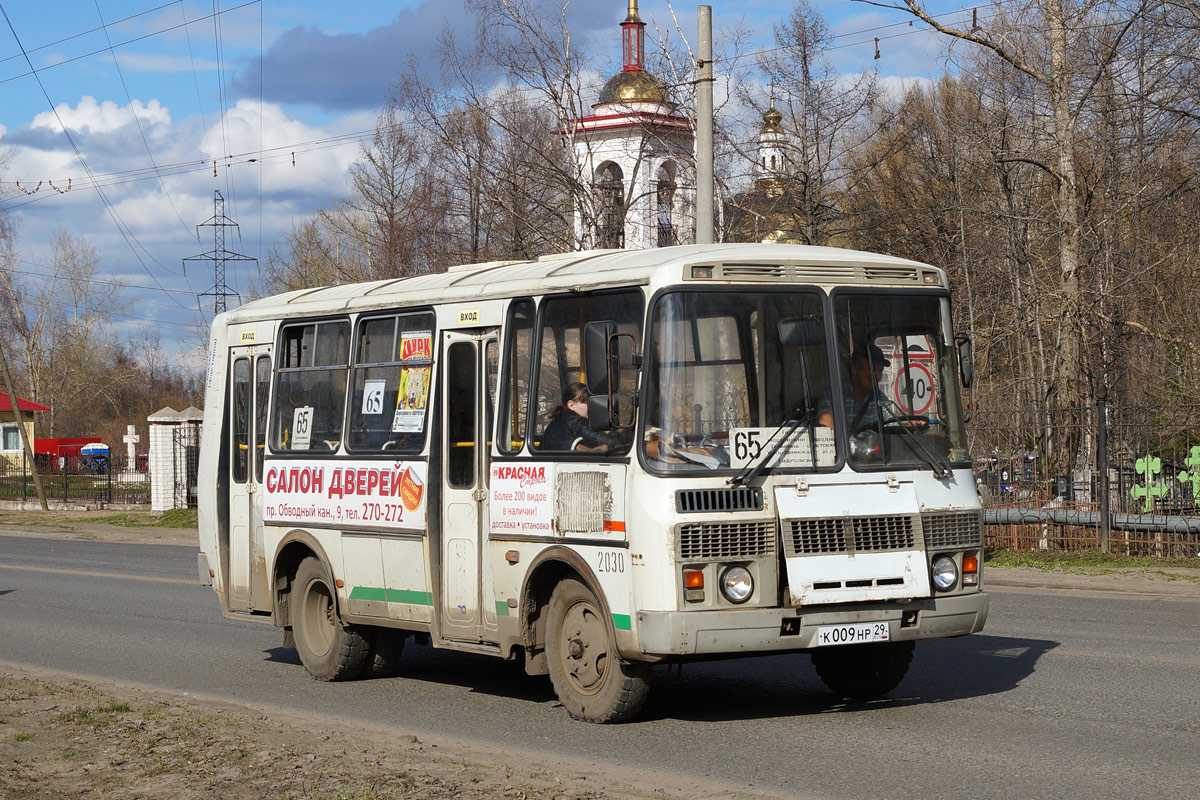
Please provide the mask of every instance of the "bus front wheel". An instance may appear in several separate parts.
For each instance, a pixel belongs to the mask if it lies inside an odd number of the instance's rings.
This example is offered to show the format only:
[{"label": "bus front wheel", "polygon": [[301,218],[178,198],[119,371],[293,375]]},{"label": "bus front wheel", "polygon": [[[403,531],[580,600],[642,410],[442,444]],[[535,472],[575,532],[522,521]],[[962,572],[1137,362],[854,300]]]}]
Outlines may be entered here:
[{"label": "bus front wheel", "polygon": [[874,699],[886,694],[898,686],[906,674],[912,659],[915,643],[910,641],[824,647],[811,651],[812,662],[820,678],[831,691],[840,696],[852,699]]},{"label": "bus front wheel", "polygon": [[572,717],[589,722],[608,723],[625,721],[634,716],[644,705],[649,689],[649,665],[625,662],[620,659],[595,594],[577,579],[565,579],[558,584],[551,596],[548,609],[546,652],[551,681],[560,701]]},{"label": "bus front wheel", "polygon": [[297,650],[301,661],[309,673],[317,680],[332,681],[354,679],[362,673],[370,654],[370,643],[359,631],[342,623],[336,615],[332,589],[321,562],[316,557],[309,557],[300,562],[292,588],[291,608],[292,626]]}]

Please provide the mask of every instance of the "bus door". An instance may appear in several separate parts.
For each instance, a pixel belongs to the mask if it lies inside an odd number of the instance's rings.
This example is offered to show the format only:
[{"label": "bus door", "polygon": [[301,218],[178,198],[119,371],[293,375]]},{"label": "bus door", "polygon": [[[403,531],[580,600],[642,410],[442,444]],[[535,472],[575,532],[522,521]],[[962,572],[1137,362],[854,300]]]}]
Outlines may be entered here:
[{"label": "bus door", "polygon": [[498,358],[498,339],[496,329],[443,332],[442,438],[443,458],[441,521],[441,628],[445,639],[476,642],[489,640],[488,631],[496,629],[496,610],[486,599],[493,596],[490,563],[486,556],[490,434],[493,419]]},{"label": "bus door", "polygon": [[268,610],[270,606],[264,549],[262,480],[267,426],[267,406],[271,375],[271,346],[265,345],[231,347],[229,414],[229,484],[230,542],[229,607],[233,611]]}]

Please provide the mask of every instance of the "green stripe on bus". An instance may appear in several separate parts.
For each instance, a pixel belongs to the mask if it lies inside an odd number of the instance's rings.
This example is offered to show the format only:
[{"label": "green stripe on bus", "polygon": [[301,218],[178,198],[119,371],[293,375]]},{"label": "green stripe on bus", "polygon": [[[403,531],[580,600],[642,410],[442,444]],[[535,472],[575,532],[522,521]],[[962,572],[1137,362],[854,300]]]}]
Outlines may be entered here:
[{"label": "green stripe on bus", "polygon": [[432,594],[428,592],[357,586],[352,589],[349,599],[356,600],[383,601],[394,603],[402,603],[427,606],[433,606]]},{"label": "green stripe on bus", "polygon": [[631,619],[630,615],[622,614],[614,614],[612,615],[614,627],[619,630],[631,630]]},{"label": "green stripe on bus", "polygon": [[496,601],[495,605],[496,607],[496,612],[498,616],[510,616],[510,610],[506,601]]}]

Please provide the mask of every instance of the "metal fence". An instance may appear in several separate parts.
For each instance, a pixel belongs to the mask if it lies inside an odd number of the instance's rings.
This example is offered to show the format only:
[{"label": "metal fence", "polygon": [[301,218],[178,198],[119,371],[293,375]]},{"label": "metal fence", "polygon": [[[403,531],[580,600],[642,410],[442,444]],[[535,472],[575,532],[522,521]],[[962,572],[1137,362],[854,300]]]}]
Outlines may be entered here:
[{"label": "metal fence", "polygon": [[[150,479],[144,461],[130,463],[125,457],[119,456],[102,459],[76,456],[39,456],[35,457],[46,499],[51,502],[94,504],[144,504],[150,501]],[[31,467],[25,458],[7,460],[0,460],[0,500],[37,501],[37,494]]]},{"label": "metal fence", "polygon": [[1200,406],[1126,409],[1101,401],[1092,406],[1010,415],[980,412],[968,427],[976,480],[985,508],[988,544],[1016,549],[1097,550],[1160,557],[1196,557],[1200,550]]}]

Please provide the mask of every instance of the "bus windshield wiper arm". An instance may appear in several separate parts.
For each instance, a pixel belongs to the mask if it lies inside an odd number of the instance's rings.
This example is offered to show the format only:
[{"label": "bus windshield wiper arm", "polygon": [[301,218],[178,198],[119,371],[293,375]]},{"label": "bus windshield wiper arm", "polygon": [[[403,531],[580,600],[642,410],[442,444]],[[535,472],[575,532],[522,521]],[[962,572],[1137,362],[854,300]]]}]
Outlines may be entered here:
[{"label": "bus windshield wiper arm", "polygon": [[895,402],[880,391],[877,396],[884,404],[896,413],[898,418],[894,423],[912,442],[916,450],[922,457],[933,468],[935,476],[940,479],[948,477],[952,470],[950,463],[944,459],[930,451],[922,440],[906,426],[900,418],[908,416]]},{"label": "bus windshield wiper arm", "polygon": [[728,485],[735,486],[744,485],[760,476],[777,452],[790,440],[806,421],[812,418],[812,409],[797,408],[784,421],[768,441],[767,445],[775,444],[757,461],[744,467],[728,481]]}]

